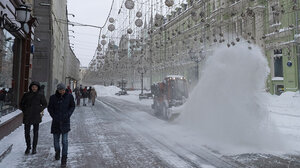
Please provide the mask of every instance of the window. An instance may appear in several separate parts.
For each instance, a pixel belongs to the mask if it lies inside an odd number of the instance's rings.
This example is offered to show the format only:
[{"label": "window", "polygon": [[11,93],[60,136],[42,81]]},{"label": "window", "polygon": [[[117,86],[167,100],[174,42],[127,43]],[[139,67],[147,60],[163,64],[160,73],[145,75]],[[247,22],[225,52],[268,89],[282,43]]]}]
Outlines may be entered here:
[{"label": "window", "polygon": [[282,54],[282,49],[275,49],[274,51],[274,55],[278,55]]},{"label": "window", "polygon": [[271,6],[272,18],[272,22],[273,24],[277,24],[280,23],[280,17],[279,6],[277,2],[276,4],[275,4]]},{"label": "window", "polygon": [[13,106],[15,105],[13,95],[14,97],[13,90],[13,67],[14,51],[14,47],[15,37],[7,31],[5,29],[1,29],[0,32],[0,117],[7,114],[9,112],[13,110]]},{"label": "window", "polygon": [[282,56],[278,57],[274,57],[274,77],[283,77],[283,67]]}]

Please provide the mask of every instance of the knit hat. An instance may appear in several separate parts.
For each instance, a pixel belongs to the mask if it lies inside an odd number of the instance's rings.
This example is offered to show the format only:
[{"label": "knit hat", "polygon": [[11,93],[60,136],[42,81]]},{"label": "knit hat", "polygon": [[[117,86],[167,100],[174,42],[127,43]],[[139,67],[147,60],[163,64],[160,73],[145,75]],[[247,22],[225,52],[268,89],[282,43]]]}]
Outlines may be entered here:
[{"label": "knit hat", "polygon": [[57,86],[57,90],[66,90],[66,86],[62,83],[59,83]]}]

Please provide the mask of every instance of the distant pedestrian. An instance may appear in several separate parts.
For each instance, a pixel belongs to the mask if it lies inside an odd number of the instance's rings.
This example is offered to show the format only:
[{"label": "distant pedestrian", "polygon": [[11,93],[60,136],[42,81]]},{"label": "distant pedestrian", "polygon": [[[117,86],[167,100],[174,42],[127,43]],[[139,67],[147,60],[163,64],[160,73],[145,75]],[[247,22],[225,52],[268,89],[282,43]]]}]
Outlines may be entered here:
[{"label": "distant pedestrian", "polygon": [[91,85],[87,91],[88,99],[88,104],[92,103],[91,102],[91,92],[92,88]]},{"label": "distant pedestrian", "polygon": [[31,147],[30,128],[32,124],[33,126],[33,139],[32,150],[32,154],[35,154],[38,140],[38,136],[39,124],[42,120],[42,111],[47,107],[47,103],[46,99],[44,95],[40,94],[39,89],[40,91],[40,86],[39,82],[34,81],[30,84],[29,88],[29,92],[25,93],[22,98],[20,104],[20,109],[22,110],[23,114],[23,121],[25,133],[25,138],[27,147],[25,151],[25,154],[29,154]]},{"label": "distant pedestrian", "polygon": [[67,90],[66,88],[67,93],[72,94],[72,91],[70,87],[71,86],[67,86]]},{"label": "distant pedestrian", "polygon": [[40,93],[43,95],[45,95],[45,85],[41,85],[40,89]]},{"label": "distant pedestrian", "polygon": [[97,93],[95,89],[96,88],[92,88],[90,94],[93,107],[95,103],[95,99],[97,98]]},{"label": "distant pedestrian", "polygon": [[55,153],[55,159],[58,160],[60,159],[60,151],[61,151],[59,139],[61,134],[62,138],[62,152],[61,163],[61,167],[66,167],[67,162],[68,146],[68,133],[70,130],[70,118],[75,108],[75,104],[74,100],[73,95],[70,94],[66,92],[66,88],[64,84],[61,83],[57,85],[57,90],[55,94],[50,97],[49,105],[48,106],[48,110],[52,118],[51,133],[53,134]]},{"label": "distant pedestrian", "polygon": [[82,92],[83,104],[83,106],[86,106],[86,98],[88,98],[88,96],[87,87],[85,87]]},{"label": "distant pedestrian", "polygon": [[6,96],[6,92],[5,88],[4,88],[0,90],[0,110],[2,110],[4,105]]},{"label": "distant pedestrian", "polygon": [[77,106],[80,106],[81,93],[79,88],[77,87],[74,89],[76,101],[77,102]]}]

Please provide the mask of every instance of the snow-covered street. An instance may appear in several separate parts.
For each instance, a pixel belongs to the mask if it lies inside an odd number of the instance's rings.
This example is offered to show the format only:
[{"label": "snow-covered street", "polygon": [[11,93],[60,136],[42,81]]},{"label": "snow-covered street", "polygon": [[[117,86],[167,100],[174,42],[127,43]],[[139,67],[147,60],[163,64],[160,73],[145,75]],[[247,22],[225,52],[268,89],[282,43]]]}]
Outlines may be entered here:
[{"label": "snow-covered street", "polygon": [[[115,89],[105,92],[108,88],[99,86],[98,91],[101,87],[103,97],[98,98],[94,107],[90,105],[85,107],[81,106],[76,109],[72,118],[71,125],[72,129],[69,135],[69,150],[68,167],[134,167],[138,168],[143,167],[200,167],[207,168],[218,167],[222,168],[241,167],[286,167],[295,168],[300,166],[300,156],[297,148],[289,153],[283,152],[261,152],[253,153],[230,151],[219,150],[203,140],[197,133],[182,126],[176,119],[173,121],[165,121],[159,116],[155,116],[150,106],[152,100],[150,99],[139,101],[137,95],[138,91],[131,91],[128,96],[107,95],[118,90]],[[1,140],[0,144],[14,144],[11,153],[0,163],[0,167],[60,167],[60,162],[54,160],[53,138],[50,132],[51,121],[47,112],[40,127],[40,133],[38,147],[36,155],[24,155],[25,145],[23,130],[23,126],[19,128],[13,133]],[[286,133],[287,140],[294,142],[300,138],[297,133],[299,126],[299,116],[290,114],[294,108],[298,107],[296,100],[299,100],[298,94],[289,93],[279,97],[270,96],[271,100],[268,104],[277,103],[277,107],[271,109],[270,117],[278,127],[279,131]],[[295,98],[289,100],[290,106],[286,107],[275,100],[281,99],[287,100],[290,98]],[[280,110],[275,110],[284,107],[286,111]],[[288,102],[281,101],[283,104]]]}]

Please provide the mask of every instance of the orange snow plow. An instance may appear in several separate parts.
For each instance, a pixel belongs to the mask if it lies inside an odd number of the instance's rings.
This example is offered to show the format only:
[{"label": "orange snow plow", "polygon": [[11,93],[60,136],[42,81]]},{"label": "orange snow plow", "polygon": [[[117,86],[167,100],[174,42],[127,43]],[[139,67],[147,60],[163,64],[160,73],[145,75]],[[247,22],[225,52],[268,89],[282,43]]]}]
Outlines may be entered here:
[{"label": "orange snow plow", "polygon": [[171,119],[173,115],[178,114],[178,112],[173,110],[172,111],[172,107],[178,107],[182,105],[186,102],[186,100],[188,97],[188,90],[187,83],[186,79],[182,76],[175,75],[172,75],[165,77],[164,81],[152,85],[151,87],[151,91],[154,95],[153,99],[152,110],[153,108],[156,115],[160,114],[164,119],[169,120]]}]

